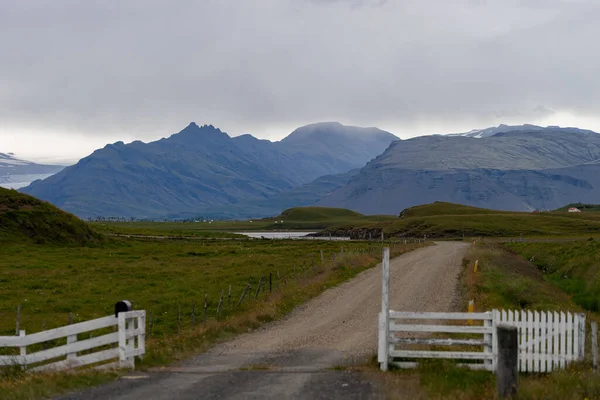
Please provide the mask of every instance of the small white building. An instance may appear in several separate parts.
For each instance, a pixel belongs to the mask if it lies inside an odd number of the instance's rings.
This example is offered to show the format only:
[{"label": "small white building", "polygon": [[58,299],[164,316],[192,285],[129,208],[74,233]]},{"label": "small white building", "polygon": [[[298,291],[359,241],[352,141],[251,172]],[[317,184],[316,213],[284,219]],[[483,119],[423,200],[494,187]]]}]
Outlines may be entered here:
[{"label": "small white building", "polygon": [[581,212],[581,210],[577,208],[573,207],[572,207],[568,209],[568,212]]}]

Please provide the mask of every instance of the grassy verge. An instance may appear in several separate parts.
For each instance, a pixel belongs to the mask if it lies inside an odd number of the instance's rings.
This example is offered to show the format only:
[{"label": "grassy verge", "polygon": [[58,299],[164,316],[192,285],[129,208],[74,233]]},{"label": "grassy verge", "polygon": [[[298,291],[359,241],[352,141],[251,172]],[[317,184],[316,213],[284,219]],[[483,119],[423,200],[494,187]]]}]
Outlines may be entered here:
[{"label": "grassy verge", "polygon": [[[68,248],[45,246],[12,245],[0,249],[0,318],[3,334],[14,334],[14,311],[18,303],[22,305],[21,329],[26,329],[29,333],[66,324],[71,312],[74,323],[110,314],[115,301],[122,299],[132,300],[136,309],[145,309],[152,313],[152,328],[147,345],[148,353],[140,367],[158,366],[178,361],[232,336],[282,317],[303,302],[377,264],[380,258],[381,246],[374,247],[364,243],[281,241],[204,242],[200,241],[146,241],[124,240],[98,248]],[[17,373],[7,374],[0,382],[0,397],[4,399],[33,399],[114,379],[115,375],[81,372],[75,380],[71,374],[25,376]],[[226,304],[221,315],[216,315],[217,303],[222,291],[228,292],[230,284],[232,288],[232,300]],[[256,293],[258,279],[272,277],[272,292],[266,288]],[[251,298],[237,305],[243,290],[249,282],[253,287]],[[420,245],[393,245],[393,255],[399,255]],[[205,294],[209,297],[206,322],[202,321]],[[194,322],[190,313],[195,301],[197,305]],[[326,260],[321,264],[321,250]]]},{"label": "grassy verge", "polygon": [[600,252],[600,241],[590,239],[586,241],[542,243],[507,243],[506,247],[534,264],[547,281],[570,295],[575,303],[586,310],[594,312],[600,311],[600,260],[598,256]]}]

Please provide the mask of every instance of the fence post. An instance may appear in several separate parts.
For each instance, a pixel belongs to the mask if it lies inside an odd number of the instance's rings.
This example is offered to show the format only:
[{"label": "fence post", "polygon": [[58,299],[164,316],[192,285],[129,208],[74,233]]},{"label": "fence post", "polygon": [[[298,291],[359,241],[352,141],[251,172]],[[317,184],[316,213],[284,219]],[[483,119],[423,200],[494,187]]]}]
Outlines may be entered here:
[{"label": "fence post", "polygon": [[[76,334],[74,335],[69,335],[67,338],[67,345],[73,344],[77,342],[77,336]],[[74,360],[77,358],[77,354],[74,352],[70,352],[69,349],[67,355],[66,359],[70,361]]]},{"label": "fence post", "polygon": [[224,290],[222,290],[222,292],[218,305],[217,316],[220,317],[221,313],[222,306],[223,302],[224,294]]},{"label": "fence post", "polygon": [[258,284],[254,299],[256,300],[257,299],[260,292],[261,286],[263,282],[263,277],[261,277]]},{"label": "fence post", "polygon": [[16,336],[18,336],[20,335],[20,331],[21,313],[21,304],[18,304],[17,308],[16,325]]},{"label": "fence post", "polygon": [[181,304],[178,304],[178,308],[177,323],[177,331],[178,337],[181,333]]},{"label": "fence post", "polygon": [[389,248],[383,248],[382,273],[382,294],[381,311],[379,321],[379,336],[378,357],[378,361],[380,364],[380,368],[383,372],[388,370],[389,356],[389,345],[388,341],[389,337],[389,255],[390,257]]},{"label": "fence post", "polygon": [[207,317],[208,301],[208,293],[206,293],[205,296],[204,308],[203,317],[203,322],[205,323],[207,321]]},{"label": "fence post", "polygon": [[488,371],[494,371],[495,367],[494,356],[493,342],[495,338],[493,332],[495,328],[495,323],[493,313],[489,312],[486,312],[487,316],[484,322],[484,326],[492,329],[492,333],[488,333],[484,334],[484,340],[486,343],[483,348],[484,353],[491,356],[491,359],[487,359],[483,362],[485,363]]},{"label": "fence post", "polygon": [[127,358],[127,352],[126,329],[126,325],[125,327],[126,321],[125,316],[123,312],[118,314],[118,323],[119,355],[119,362],[120,368],[128,368],[129,364]]},{"label": "fence post", "polygon": [[238,305],[239,307],[242,303],[246,295],[246,294],[250,287],[250,284],[246,284],[246,286],[242,294],[238,303]]},{"label": "fence post", "polygon": [[325,262],[324,254],[323,250],[320,250],[320,254],[321,262],[322,266]]},{"label": "fence post", "polygon": [[137,319],[138,328],[140,332],[138,335],[138,345],[139,353],[138,357],[140,360],[143,359],[143,355],[145,354],[145,349],[146,327],[146,311],[144,310]]},{"label": "fence post", "polygon": [[153,316],[152,311],[149,311],[148,318],[148,326],[147,335],[149,339],[152,335],[153,325]]},{"label": "fence post", "polygon": [[[26,346],[21,346],[20,349],[20,356],[22,357],[26,357],[27,355],[27,353]],[[21,330],[19,333],[19,337],[23,340],[25,340],[26,336],[26,332],[25,330]],[[26,369],[27,367],[27,361],[25,360],[23,364],[23,368]]]},{"label": "fence post", "polygon": [[[77,342],[77,335],[71,335],[67,337],[67,345],[73,344]],[[66,358],[67,360],[72,361],[76,359],[77,358],[77,354],[76,353],[68,352]],[[73,324],[73,314],[71,311],[69,314],[69,325]]]},{"label": "fence post", "polygon": [[596,321],[592,321],[591,324],[591,330],[592,352],[592,356],[593,370],[596,371],[598,367],[598,325]]},{"label": "fence post", "polygon": [[584,313],[578,314],[579,319],[578,334],[579,338],[578,343],[579,349],[577,349],[578,353],[578,360],[584,360],[585,356],[585,348],[586,326],[586,317]]},{"label": "fence post", "polygon": [[497,390],[499,398],[508,398],[513,397],[517,394],[518,382],[518,332],[517,328],[512,326],[501,325],[497,327],[498,353],[498,359],[496,376],[497,386]]},{"label": "fence post", "polygon": [[[470,300],[469,299],[468,308],[467,312],[469,313],[473,313],[474,311],[474,300]],[[472,325],[473,324],[473,320],[470,319],[467,321],[468,325]]]},{"label": "fence post", "polygon": [[269,293],[272,293],[272,272],[270,272],[269,275]]}]

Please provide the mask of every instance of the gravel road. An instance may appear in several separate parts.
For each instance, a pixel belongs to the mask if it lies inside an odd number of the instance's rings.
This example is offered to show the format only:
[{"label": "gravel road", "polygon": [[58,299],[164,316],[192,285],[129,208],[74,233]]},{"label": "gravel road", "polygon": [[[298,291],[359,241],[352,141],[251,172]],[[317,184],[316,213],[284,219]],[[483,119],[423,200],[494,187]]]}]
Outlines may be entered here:
[{"label": "gravel road", "polygon": [[[381,299],[381,267],[363,272],[352,280],[329,290],[298,308],[283,320],[266,326],[254,332],[242,335],[176,367],[141,373],[134,373],[114,383],[68,396],[63,400],[96,399],[140,400],[157,399],[381,399],[377,386],[357,373],[332,370],[332,367],[363,363],[377,353],[377,320]],[[433,246],[419,249],[392,260],[390,264],[390,305],[392,309],[410,311],[449,311],[455,308],[457,281],[460,272],[462,259],[469,245],[461,242],[440,242]]]}]

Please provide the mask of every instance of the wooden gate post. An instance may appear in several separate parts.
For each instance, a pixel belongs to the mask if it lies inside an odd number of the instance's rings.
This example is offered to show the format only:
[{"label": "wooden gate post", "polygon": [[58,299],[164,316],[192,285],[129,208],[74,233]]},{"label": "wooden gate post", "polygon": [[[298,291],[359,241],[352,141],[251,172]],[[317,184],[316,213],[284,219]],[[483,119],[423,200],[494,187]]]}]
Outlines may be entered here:
[{"label": "wooden gate post", "polygon": [[380,364],[380,368],[383,372],[388,370],[389,356],[389,306],[389,267],[390,249],[386,247],[383,249],[382,272],[382,302],[381,304],[382,308],[379,317],[379,332],[378,355],[378,361]]},{"label": "wooden gate post", "polygon": [[496,376],[497,384],[497,390],[499,398],[509,398],[513,397],[517,394],[518,382],[518,332],[517,328],[513,326],[499,325],[497,329],[498,355]]},{"label": "wooden gate post", "polygon": [[595,372],[598,368],[598,325],[596,321],[592,321],[591,324],[591,330],[592,352],[592,361],[593,369]]}]

